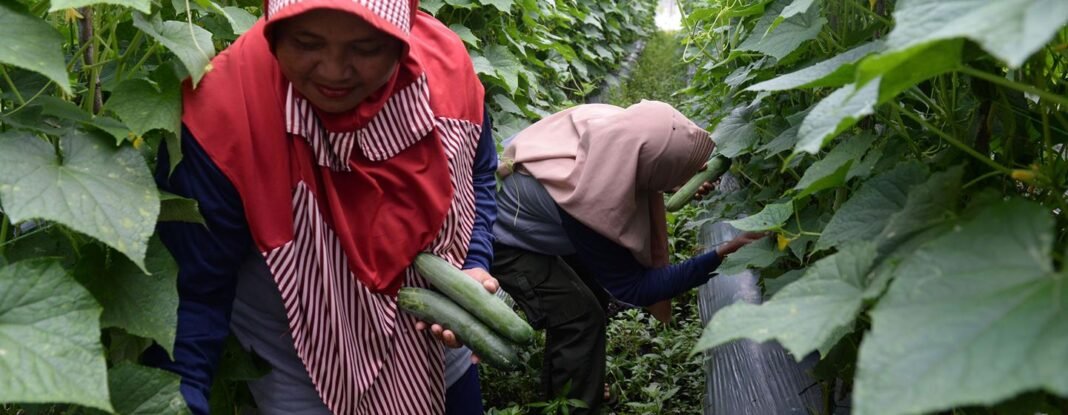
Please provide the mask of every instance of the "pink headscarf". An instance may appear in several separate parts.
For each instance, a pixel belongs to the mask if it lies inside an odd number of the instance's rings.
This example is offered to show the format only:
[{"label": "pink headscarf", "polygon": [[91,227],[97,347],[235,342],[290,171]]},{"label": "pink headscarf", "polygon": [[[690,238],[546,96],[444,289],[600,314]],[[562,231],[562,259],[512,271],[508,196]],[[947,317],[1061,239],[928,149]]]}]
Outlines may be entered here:
[{"label": "pink headscarf", "polygon": [[707,161],[714,147],[708,133],[669,105],[654,101],[643,101],[625,109],[605,104],[580,105],[548,117],[523,130],[505,150],[498,173],[502,178],[517,169],[536,178],[562,209],[603,236],[627,248],[645,266],[667,266],[666,226],[661,192],[681,185]]}]

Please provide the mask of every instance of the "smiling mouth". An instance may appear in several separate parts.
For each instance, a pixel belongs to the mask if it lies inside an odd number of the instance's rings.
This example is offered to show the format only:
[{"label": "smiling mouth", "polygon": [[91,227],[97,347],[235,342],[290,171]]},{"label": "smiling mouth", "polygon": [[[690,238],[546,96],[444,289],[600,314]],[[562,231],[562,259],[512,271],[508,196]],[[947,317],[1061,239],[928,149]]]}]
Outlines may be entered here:
[{"label": "smiling mouth", "polygon": [[322,85],[316,84],[318,90],[324,97],[336,99],[343,98],[347,96],[353,92],[355,88],[335,88],[327,87]]}]

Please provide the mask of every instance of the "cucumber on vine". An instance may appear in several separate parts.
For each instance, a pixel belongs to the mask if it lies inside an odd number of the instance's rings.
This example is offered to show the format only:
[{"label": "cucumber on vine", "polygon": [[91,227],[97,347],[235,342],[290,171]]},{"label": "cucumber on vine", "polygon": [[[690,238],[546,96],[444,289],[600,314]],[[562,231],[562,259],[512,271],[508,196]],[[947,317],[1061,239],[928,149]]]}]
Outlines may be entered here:
[{"label": "cucumber on vine", "polygon": [[716,156],[707,163],[706,169],[697,173],[685,184],[669,198],[665,205],[666,210],[670,212],[679,210],[692,200],[703,183],[713,181],[717,179],[728,170],[731,164],[731,160],[723,156]]}]

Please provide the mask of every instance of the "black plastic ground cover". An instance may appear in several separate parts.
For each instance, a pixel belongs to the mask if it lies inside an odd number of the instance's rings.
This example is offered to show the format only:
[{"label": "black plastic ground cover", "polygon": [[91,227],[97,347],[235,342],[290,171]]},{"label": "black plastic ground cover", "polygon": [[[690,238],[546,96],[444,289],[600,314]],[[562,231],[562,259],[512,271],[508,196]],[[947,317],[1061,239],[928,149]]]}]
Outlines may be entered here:
[{"label": "black plastic ground cover", "polygon": [[[705,415],[823,414],[822,389],[809,373],[817,358],[812,356],[799,363],[775,341],[760,343],[747,340],[739,340],[706,351],[704,363],[707,387],[703,406]],[[703,327],[718,310],[739,301],[759,304],[762,300],[762,293],[758,283],[759,276],[754,272],[750,271],[741,274],[716,276],[699,289],[699,309]],[[707,223],[701,230],[701,243],[709,250],[736,236],[740,232],[725,222]],[[732,177],[725,176],[718,190],[729,191],[737,186]]]}]

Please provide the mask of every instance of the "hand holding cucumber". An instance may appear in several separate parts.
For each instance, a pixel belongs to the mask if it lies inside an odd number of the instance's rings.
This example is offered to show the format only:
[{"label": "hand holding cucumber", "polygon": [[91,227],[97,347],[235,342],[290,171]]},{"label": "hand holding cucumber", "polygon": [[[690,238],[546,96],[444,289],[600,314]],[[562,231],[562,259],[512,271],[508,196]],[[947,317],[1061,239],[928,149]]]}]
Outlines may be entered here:
[{"label": "hand holding cucumber", "polygon": [[417,256],[413,265],[440,293],[425,289],[410,287],[402,288],[398,294],[398,304],[401,309],[426,323],[417,323],[417,329],[424,329],[430,322],[432,334],[451,347],[459,347],[461,342],[471,348],[481,360],[499,367],[512,369],[519,365],[516,345],[529,343],[533,337],[533,329],[502,300],[492,293],[497,291],[498,282],[484,270],[470,270],[462,272],[445,260],[431,254],[424,253]]}]

